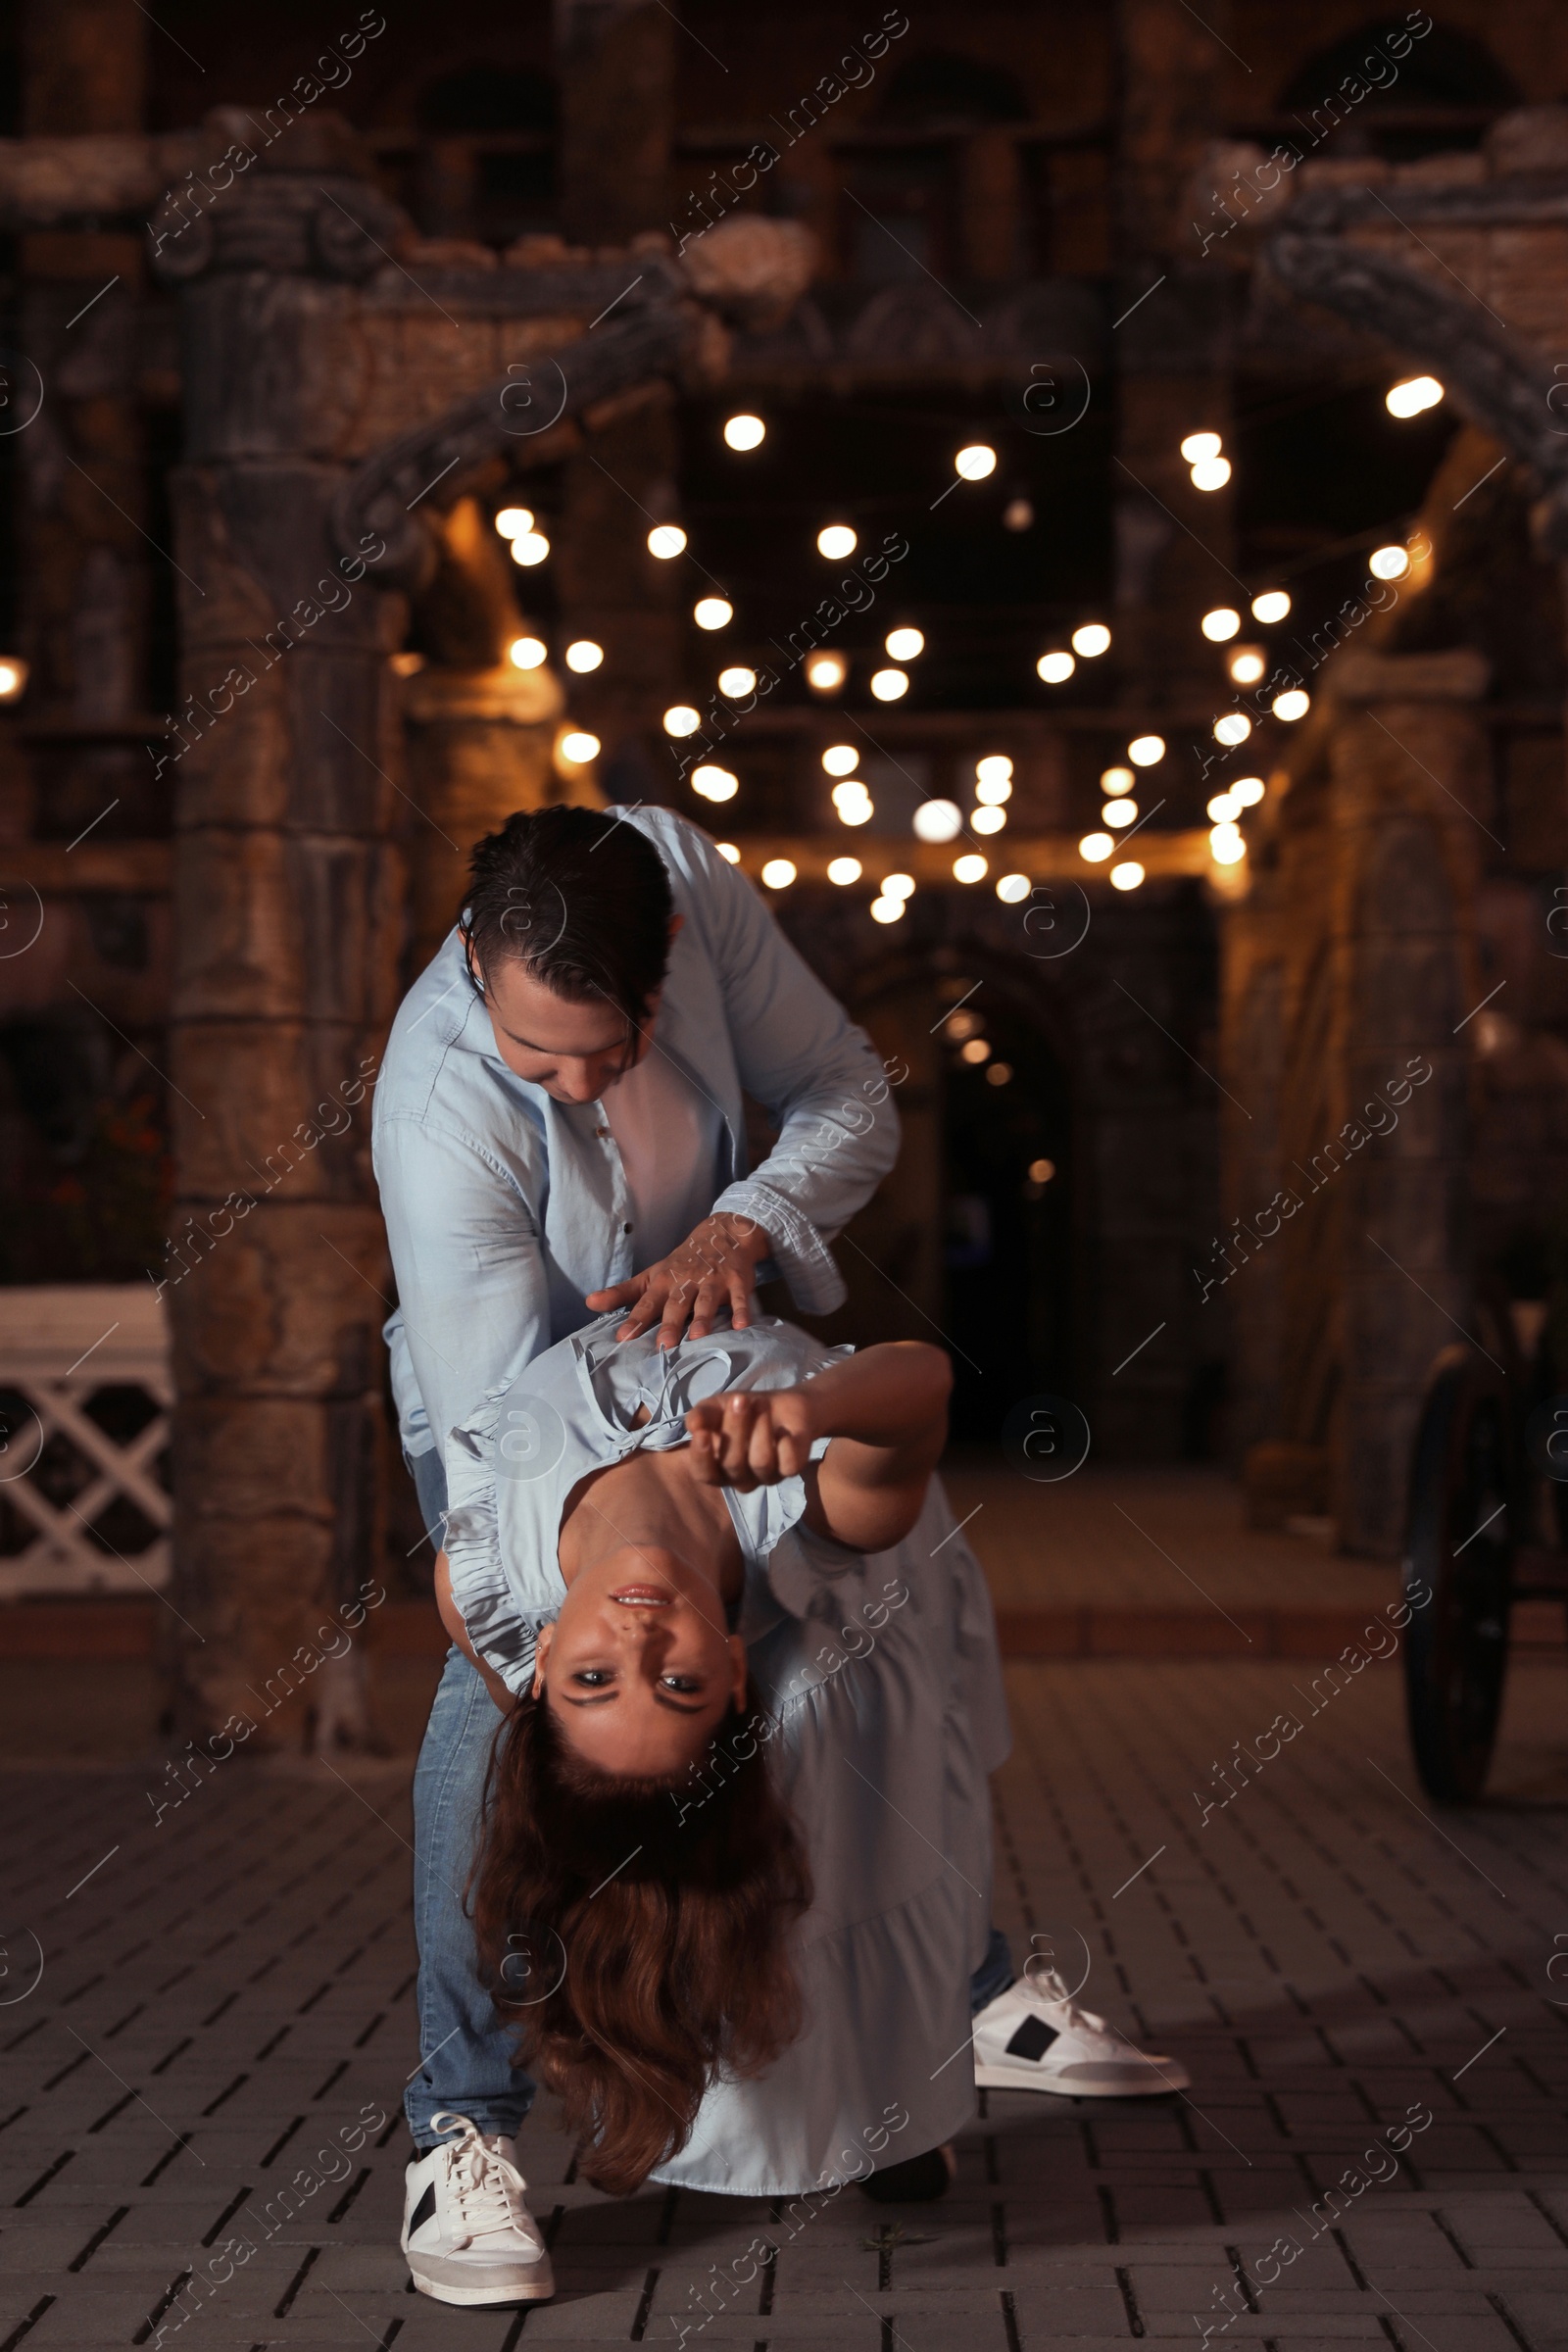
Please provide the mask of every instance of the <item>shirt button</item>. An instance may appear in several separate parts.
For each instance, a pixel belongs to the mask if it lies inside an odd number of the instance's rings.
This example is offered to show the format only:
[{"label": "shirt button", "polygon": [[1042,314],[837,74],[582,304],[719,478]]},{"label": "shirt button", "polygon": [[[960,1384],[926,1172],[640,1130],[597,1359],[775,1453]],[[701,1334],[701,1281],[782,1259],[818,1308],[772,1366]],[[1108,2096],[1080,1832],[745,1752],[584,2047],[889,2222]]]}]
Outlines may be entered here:
[{"label": "shirt button", "polygon": [[611,1132],[607,1126],[600,1125],[594,1131],[595,1135],[600,1139],[608,1139]]}]

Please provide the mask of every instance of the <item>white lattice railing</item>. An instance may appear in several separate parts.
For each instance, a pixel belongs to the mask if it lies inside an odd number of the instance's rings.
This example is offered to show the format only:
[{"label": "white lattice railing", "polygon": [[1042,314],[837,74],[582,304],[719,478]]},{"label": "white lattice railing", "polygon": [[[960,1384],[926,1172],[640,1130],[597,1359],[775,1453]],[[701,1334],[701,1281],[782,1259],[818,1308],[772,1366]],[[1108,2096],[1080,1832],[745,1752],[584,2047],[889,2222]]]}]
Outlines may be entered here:
[{"label": "white lattice railing", "polygon": [[[0,1288],[0,1389],[24,1399],[24,1410],[11,1402],[0,1411],[0,1495],[34,1534],[24,1549],[0,1555],[0,1600],[29,1594],[158,1590],[168,1581],[172,1499],[155,1475],[156,1460],[169,1442],[169,1411],[172,1401],[167,1319],[159,1298],[146,1285]],[[101,1389],[138,1388],[157,1409],[144,1428],[123,1445],[106,1434],[83,1408]],[[88,1531],[118,1496],[126,1497],[160,1533],[144,1550],[125,1554],[93,1542]],[[44,1448],[56,1435],[66,1440],[90,1470],[89,1482],[62,1505],[52,1501],[35,1475]]]}]

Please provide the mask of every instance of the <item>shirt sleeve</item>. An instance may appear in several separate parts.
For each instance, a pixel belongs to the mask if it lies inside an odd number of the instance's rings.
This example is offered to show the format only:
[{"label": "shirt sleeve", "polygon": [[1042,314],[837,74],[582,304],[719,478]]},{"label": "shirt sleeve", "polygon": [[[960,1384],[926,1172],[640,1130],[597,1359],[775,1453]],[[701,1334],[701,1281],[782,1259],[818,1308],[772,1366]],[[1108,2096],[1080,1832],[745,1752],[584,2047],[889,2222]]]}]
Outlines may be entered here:
[{"label": "shirt sleeve", "polygon": [[785,937],[749,880],[693,828],[689,854],[702,879],[710,948],[720,980],[741,1084],[782,1123],[774,1149],[751,1176],[725,1188],[713,1208],[752,1217],[767,1232],[792,1297],[804,1312],[827,1313],[842,1303],[847,1291],[827,1246],[871,1196],[896,1161],[901,1130],[889,1081],[874,1048]]},{"label": "shirt sleeve", "polygon": [[550,1343],[548,1283],[537,1222],[514,1178],[471,1140],[415,1116],[394,1114],[375,1133],[375,1165],[408,1348],[432,1439],[438,1446]]}]

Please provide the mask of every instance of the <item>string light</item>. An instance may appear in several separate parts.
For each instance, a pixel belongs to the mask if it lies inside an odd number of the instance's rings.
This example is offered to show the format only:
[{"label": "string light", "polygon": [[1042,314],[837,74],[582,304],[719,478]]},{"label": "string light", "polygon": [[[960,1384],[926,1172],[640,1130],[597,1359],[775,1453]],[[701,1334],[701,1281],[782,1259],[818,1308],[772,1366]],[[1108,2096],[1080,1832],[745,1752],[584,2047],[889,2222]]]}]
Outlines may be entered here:
[{"label": "string light", "polygon": [[509,650],[511,662],[521,670],[530,670],[538,667],[546,661],[548,649],[542,640],[525,634],[512,641]]},{"label": "string light", "polygon": [[817,534],[816,544],[819,554],[831,561],[841,560],[853,554],[858,544],[857,534],[851,526],[841,523],[825,525]]},{"label": "string light", "polygon": [[1004,1061],[991,1063],[985,1074],[987,1083],[995,1088],[1008,1084],[1013,1076],[1012,1066]]},{"label": "string light", "polygon": [[1079,854],[1087,863],[1101,863],[1110,857],[1115,847],[1113,837],[1107,832],[1093,832],[1082,838],[1078,844]]},{"label": "string light", "polygon": [[903,872],[897,872],[884,878],[881,885],[881,895],[906,901],[913,895],[916,887],[914,877]]},{"label": "string light", "polygon": [[1102,821],[1108,826],[1119,829],[1131,824],[1137,819],[1138,804],[1134,798],[1120,797],[1105,802],[1102,809]]},{"label": "string light", "polygon": [[1235,823],[1221,823],[1214,826],[1210,834],[1210,853],[1215,861],[1222,864],[1232,864],[1240,861],[1246,855],[1246,843]]},{"label": "string light", "polygon": [[739,452],[750,451],[760,446],[764,438],[766,428],[762,419],[752,414],[739,414],[729,417],[723,425],[723,438],[728,447]]},{"label": "string light", "polygon": [[1157,734],[1150,733],[1133,738],[1128,747],[1128,757],[1135,767],[1148,767],[1157,764],[1165,756],[1166,747],[1164,739]]},{"label": "string light", "polygon": [[982,1037],[971,1037],[960,1047],[960,1058],[969,1065],[978,1067],[990,1059],[992,1049],[990,1043]]},{"label": "string light", "polygon": [[836,786],[831,797],[841,821],[850,826],[858,826],[869,821],[874,811],[874,806],[864,785],[858,780]]},{"label": "string light", "polygon": [[673,737],[682,738],[696,732],[701,722],[699,712],[691,706],[677,705],[664,710],[662,722],[665,732]]},{"label": "string light", "polygon": [[859,755],[856,746],[839,744],[827,747],[821,754],[821,765],[826,772],[837,777],[850,776],[858,764]]},{"label": "string light", "polygon": [[693,790],[700,796],[715,804],[722,804],[734,798],[738,789],[738,780],[731,772],[710,764],[694,771],[691,780]]},{"label": "string light", "polygon": [[1214,722],[1212,730],[1214,739],[1224,747],[1233,748],[1247,740],[1251,732],[1251,719],[1245,713],[1238,710],[1220,715]]},{"label": "string light", "polygon": [[1071,644],[1076,654],[1084,658],[1096,658],[1107,651],[1111,642],[1111,632],[1102,623],[1086,623],[1072,631]]},{"label": "string light", "polygon": [[870,679],[870,690],[874,698],[885,703],[899,700],[906,693],[909,682],[907,673],[901,668],[890,667],[877,670]]},{"label": "string light", "polygon": [[1014,496],[1008,503],[1002,515],[1003,526],[1012,532],[1020,532],[1031,527],[1035,518],[1034,508],[1029,500],[1021,496]]},{"label": "string light", "polygon": [[1222,488],[1230,479],[1232,470],[1229,461],[1222,457],[1214,457],[1196,464],[1190,468],[1190,477],[1194,487],[1202,492],[1213,492]]},{"label": "string light", "polygon": [[495,528],[499,535],[510,540],[522,533],[533,530],[534,514],[531,511],[521,507],[510,507],[502,510],[495,515]]},{"label": "string light", "polygon": [[1101,790],[1106,798],[1113,799],[1122,797],[1132,792],[1135,786],[1136,780],[1132,770],[1126,766],[1114,765],[1102,772],[1100,779]]},{"label": "string light", "polygon": [[1302,718],[1310,708],[1310,696],[1305,690],[1297,688],[1287,690],[1275,698],[1271,706],[1274,716],[1290,724]]},{"label": "string light", "polygon": [[1205,812],[1212,825],[1232,824],[1242,805],[1232,791],[1228,790],[1215,795],[1208,801]]},{"label": "string light", "polygon": [[1257,647],[1242,647],[1232,653],[1227,662],[1227,671],[1233,682],[1244,686],[1255,684],[1263,676],[1266,666],[1265,657]]},{"label": "string light", "polygon": [[564,659],[567,667],[577,673],[587,673],[596,669],[603,663],[605,657],[603,647],[591,640],[577,640],[565,648]]},{"label": "string light", "polygon": [[976,775],[975,796],[977,802],[984,806],[1001,807],[1010,799],[1013,789],[1010,778],[1003,775]]},{"label": "string light", "polygon": [[925,648],[925,638],[920,630],[911,626],[901,626],[890,631],[885,640],[885,650],[891,659],[901,662],[917,659]]},{"label": "string light", "polygon": [[1374,551],[1369,560],[1369,567],[1375,577],[1390,580],[1403,577],[1410,567],[1410,560],[1405,547],[1391,544],[1381,547]]},{"label": "string light", "polygon": [[971,885],[983,880],[989,869],[987,858],[975,853],[966,853],[956,858],[953,869],[954,878],[961,884]]},{"label": "string light", "polygon": [[1201,633],[1209,642],[1224,643],[1235,637],[1241,627],[1241,615],[1233,608],[1215,608],[1206,612],[1200,622]]},{"label": "string light", "polygon": [[657,559],[663,561],[672,560],[686,550],[687,534],[680,526],[669,523],[657,525],[648,532],[647,541],[649,552]]},{"label": "string light", "polygon": [[1395,384],[1385,395],[1385,405],[1391,415],[1401,419],[1412,417],[1439,404],[1445,396],[1445,386],[1432,375],[1420,375]]},{"label": "string light", "polygon": [[970,819],[971,830],[981,836],[992,836],[1004,829],[1007,820],[1005,811],[1003,808],[982,806],[975,809]]},{"label": "string light", "polygon": [[1000,876],[995,886],[997,898],[1005,904],[1017,904],[1029,896],[1032,886],[1028,876],[1016,872]]},{"label": "string light", "polygon": [[824,693],[835,691],[843,685],[848,673],[848,663],[844,656],[837,653],[817,653],[807,662],[806,672],[808,685],[816,691]]},{"label": "string light", "polygon": [[710,596],[699,600],[693,610],[693,618],[697,625],[707,631],[716,630],[726,625],[733,616],[733,607],[728,600],[720,596]]},{"label": "string light", "polygon": [[542,563],[550,554],[550,542],[543,533],[530,529],[514,536],[511,543],[513,561],[521,566],[532,567]]},{"label": "string light", "polygon": [[1111,867],[1109,873],[1109,879],[1113,887],[1124,892],[1135,890],[1145,881],[1146,869],[1138,860],[1124,860]]},{"label": "string light", "polygon": [[869,910],[873,919],[882,924],[888,924],[901,919],[905,912],[905,902],[900,898],[884,896],[878,897],[871,902]]},{"label": "string light", "polygon": [[1230,787],[1230,798],[1243,808],[1258,805],[1264,799],[1266,787],[1262,778],[1253,776],[1237,779]]},{"label": "string light", "polygon": [[738,865],[741,861],[741,852],[737,845],[719,840],[714,846],[720,856],[733,865]]},{"label": "string light", "polygon": [[984,756],[976,761],[975,770],[977,781],[982,784],[994,781],[1006,781],[1011,779],[1013,772],[1013,761],[1009,756],[999,754]]},{"label": "string light", "polygon": [[914,812],[912,824],[916,837],[925,842],[939,844],[956,839],[962,829],[962,812],[957,804],[948,799],[934,799],[923,802]]},{"label": "string light", "polygon": [[589,731],[573,730],[563,735],[558,746],[560,758],[574,765],[586,764],[597,758],[601,749],[600,739]]},{"label": "string light", "polygon": [[957,453],[954,460],[955,469],[959,477],[968,481],[978,481],[986,478],[994,472],[997,465],[997,453],[991,446],[983,444],[967,445]]},{"label": "string light", "polygon": [[860,861],[853,857],[836,857],[830,860],[826,869],[829,882],[842,887],[852,885],[860,878],[862,870]]},{"label": "string light", "polygon": [[790,859],[781,858],[767,860],[760,869],[760,877],[765,886],[773,890],[787,889],[797,879],[797,868]]},{"label": "string light", "polygon": [[1049,684],[1060,684],[1073,675],[1076,664],[1073,655],[1062,651],[1051,651],[1042,656],[1037,663],[1037,673],[1043,681]]},{"label": "string light", "polygon": [[746,695],[755,691],[757,684],[757,673],[746,665],[734,665],[725,668],[719,672],[717,680],[718,689],[727,697],[732,698]]},{"label": "string light", "polygon": [[1216,432],[1201,431],[1187,435],[1180,444],[1180,455],[1190,466],[1217,458],[1222,450],[1222,436]]},{"label": "string light", "polygon": [[19,657],[0,658],[0,704],[13,702],[19,699],[25,687],[29,671],[29,664]]},{"label": "string light", "polygon": [[1292,601],[1287,591],[1277,589],[1262,592],[1251,600],[1251,611],[1254,617],[1264,625],[1273,625],[1287,617],[1292,608]]}]

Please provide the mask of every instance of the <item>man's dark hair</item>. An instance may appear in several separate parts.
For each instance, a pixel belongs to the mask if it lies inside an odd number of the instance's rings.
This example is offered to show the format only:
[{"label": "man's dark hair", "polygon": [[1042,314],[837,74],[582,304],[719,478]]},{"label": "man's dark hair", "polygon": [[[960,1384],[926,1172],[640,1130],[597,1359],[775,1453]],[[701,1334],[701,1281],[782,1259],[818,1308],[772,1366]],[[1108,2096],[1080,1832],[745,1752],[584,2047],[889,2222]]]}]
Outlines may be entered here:
[{"label": "man's dark hair", "polygon": [[635,1028],[647,1018],[649,1000],[664,979],[673,904],[667,872],[658,852],[645,835],[614,813],[560,805],[514,814],[473,848],[462,925],[478,979],[505,957],[519,961],[555,993],[573,1003],[607,998]]}]

